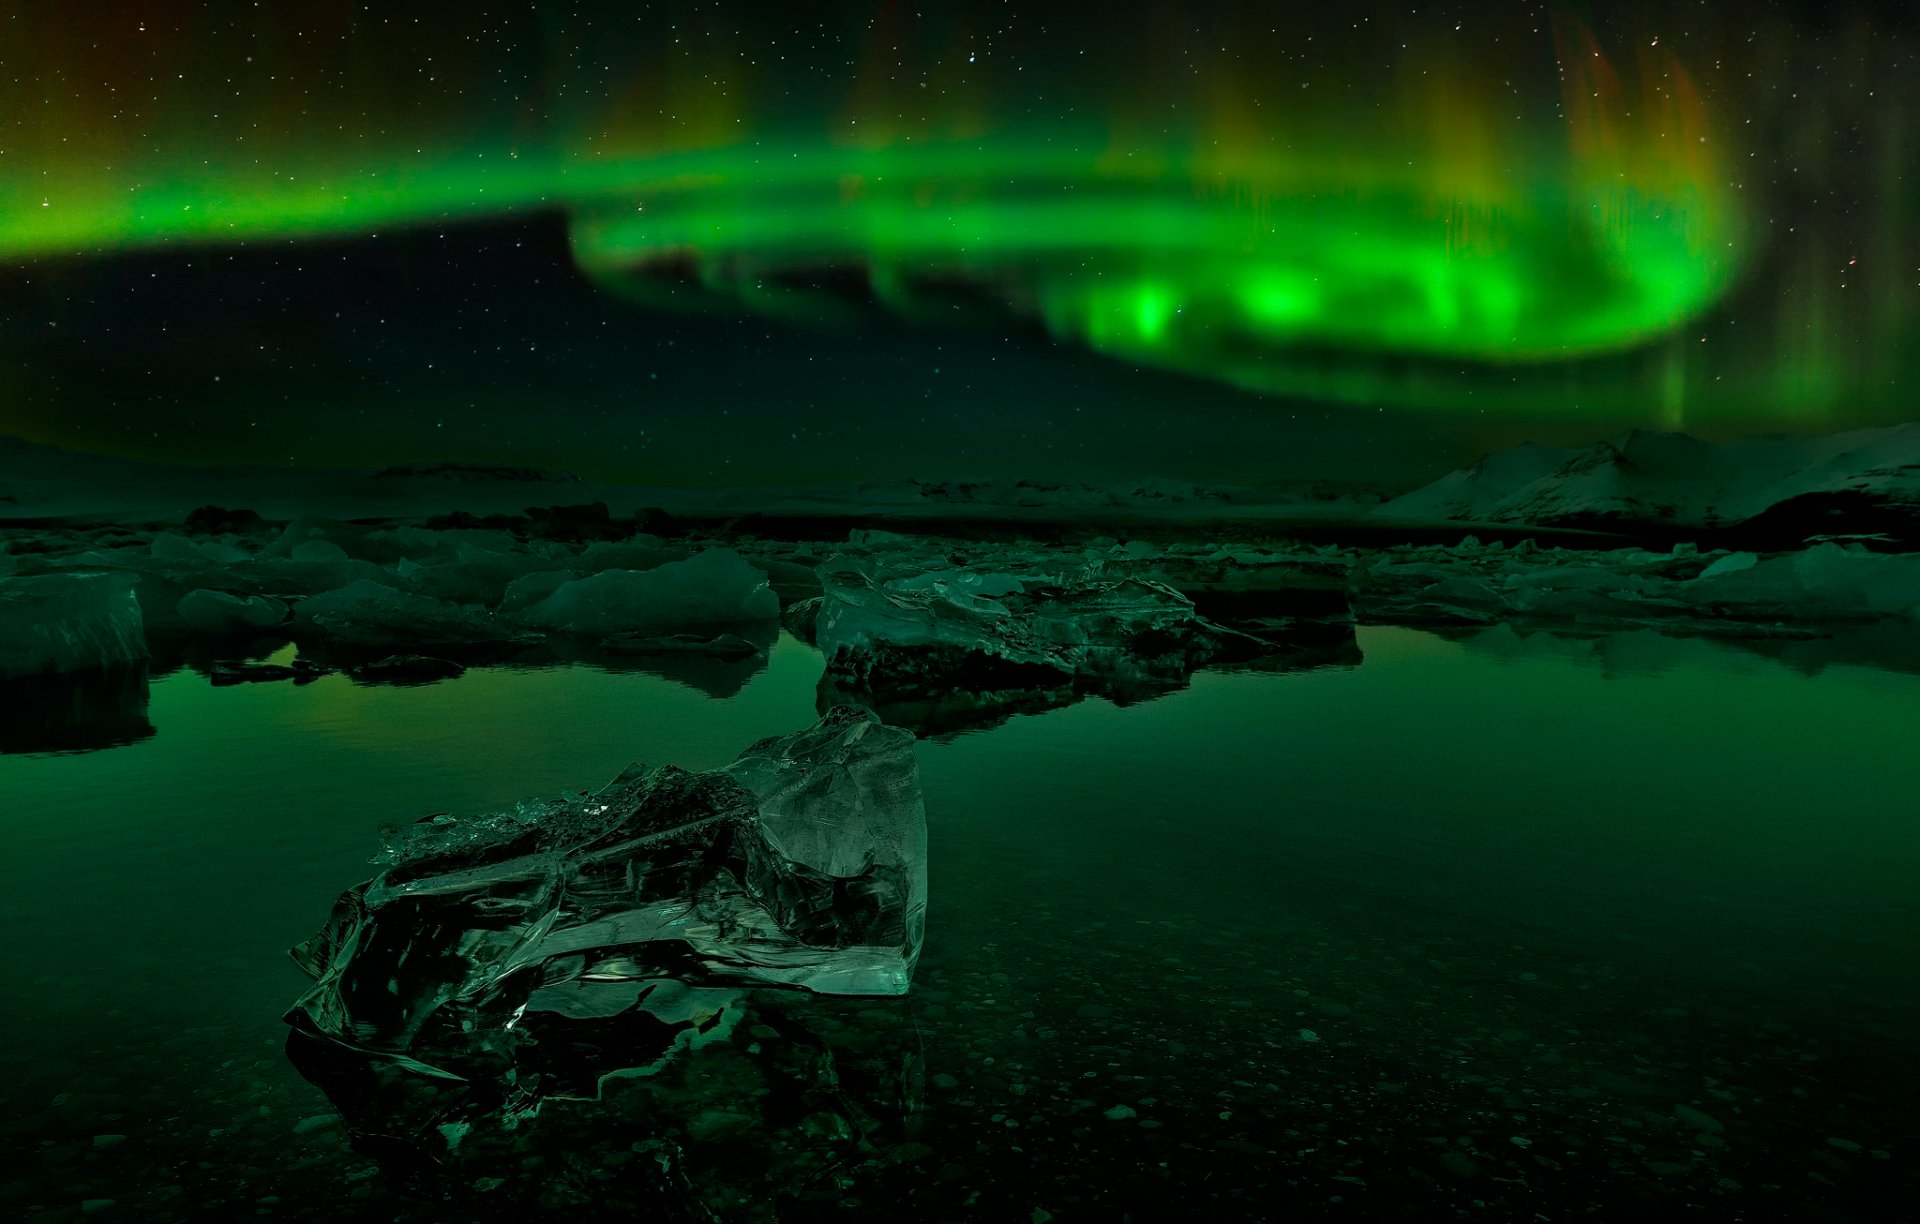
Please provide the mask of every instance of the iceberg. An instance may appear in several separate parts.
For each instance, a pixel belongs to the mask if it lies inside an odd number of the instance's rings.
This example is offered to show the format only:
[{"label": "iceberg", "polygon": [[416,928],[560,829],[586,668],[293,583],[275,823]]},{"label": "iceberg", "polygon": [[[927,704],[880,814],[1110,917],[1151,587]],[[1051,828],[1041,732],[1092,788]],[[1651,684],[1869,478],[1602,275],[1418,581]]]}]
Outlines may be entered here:
[{"label": "iceberg", "polygon": [[194,540],[182,535],[162,531],[154,537],[149,547],[149,554],[154,561],[173,567],[183,567],[189,570],[229,565],[250,560],[250,554],[234,546],[216,541]]},{"label": "iceberg", "polygon": [[578,575],[571,570],[561,569],[548,569],[525,574],[511,581],[504,587],[497,610],[501,615],[516,616],[549,597],[563,585],[576,580]]},{"label": "iceberg", "polygon": [[289,607],[282,601],[262,596],[241,596],[218,590],[199,588],[182,597],[176,606],[176,614],[190,631],[213,636],[225,636],[257,632],[274,628],[286,622]]},{"label": "iceberg", "polygon": [[1792,620],[1909,618],[1920,619],[1920,553],[1886,554],[1824,543],[1795,552],[1759,559],[1750,554],[1731,554],[1717,561],[1685,587],[1685,594],[1690,603],[1712,609],[1717,615],[1756,619]]},{"label": "iceberg", "polygon": [[1281,649],[1278,643],[1209,621],[1183,593],[1157,580],[1130,575],[1112,576],[1097,566],[1057,578],[935,571],[887,581],[857,561],[835,557],[821,567],[823,596],[808,612],[813,639],[827,659],[819,703],[858,702],[893,720],[935,733],[991,724],[1013,712],[1038,712],[1094,693],[1122,703],[1156,696],[1182,686],[1198,667],[1252,659]]},{"label": "iceberg", "polygon": [[623,634],[664,636],[776,619],[780,608],[764,574],[731,549],[710,549],[685,560],[671,562],[643,571],[613,569],[559,584],[549,595],[514,614],[520,621],[536,627],[581,636],[606,637]]},{"label": "iceberg", "polygon": [[393,570],[410,591],[456,603],[469,604],[494,604],[532,572],[553,569],[553,563],[545,554],[512,550],[499,550],[458,541],[449,549],[439,550],[425,563],[408,558],[395,564]]},{"label": "iceberg", "polygon": [[1149,578],[1081,573],[1050,582],[963,573],[927,574],[891,582],[880,582],[857,564],[841,560],[822,566],[823,600],[815,615],[814,633],[832,671],[881,682],[889,675],[934,669],[1024,675],[1054,672],[1054,678],[1108,674],[1161,674],[1173,678],[1216,656],[1259,653],[1265,643],[1202,618],[1185,594]]},{"label": "iceberg", "polygon": [[33,576],[0,578],[0,678],[122,669],[144,664],[148,654],[143,618],[132,576],[112,573],[65,572]]},{"label": "iceberg", "polygon": [[132,743],[154,734],[148,719],[147,643],[133,576],[114,573],[65,572],[24,577],[0,576],[0,753],[78,751]]},{"label": "iceberg", "polygon": [[524,632],[498,619],[486,608],[452,603],[424,595],[403,592],[368,579],[360,579],[302,600],[295,608],[295,625],[332,642],[355,647],[426,646],[449,648],[516,644],[531,640]]},{"label": "iceberg", "polygon": [[1701,552],[1693,549],[1656,553],[1639,550],[1515,552],[1444,550],[1414,560],[1388,555],[1353,576],[1355,598],[1364,615],[1373,620],[1487,623],[1508,618],[1537,623],[1574,622],[1595,625],[1656,625],[1732,635],[1782,631],[1809,632],[1838,623],[1920,618],[1920,553],[1876,553],[1856,544],[1823,543],[1766,557],[1752,552]]}]

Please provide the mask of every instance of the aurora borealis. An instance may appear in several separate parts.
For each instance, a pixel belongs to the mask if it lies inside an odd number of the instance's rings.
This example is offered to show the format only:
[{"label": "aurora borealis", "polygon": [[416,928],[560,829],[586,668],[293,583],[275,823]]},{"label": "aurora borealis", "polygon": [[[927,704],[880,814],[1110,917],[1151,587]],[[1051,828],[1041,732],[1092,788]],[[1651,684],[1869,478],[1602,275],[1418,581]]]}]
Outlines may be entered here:
[{"label": "aurora borealis", "polygon": [[[1368,411],[1457,423],[1462,417],[1727,431],[1867,423],[1910,413],[1920,252],[1907,163],[1912,36],[1900,21],[1868,10],[1671,12],[1661,6],[1495,5],[1383,13],[1144,3],[1026,17],[980,8],[858,3],[797,19],[693,6],[477,6],[455,18],[423,7],[230,13],[192,4],[37,6],[0,26],[0,273],[9,317],[31,322],[61,285],[98,287],[150,262],[333,251],[411,230],[560,225],[569,267],[634,332],[663,334],[700,311],[754,331],[847,316],[849,290],[928,337],[967,326],[1083,347],[1118,362],[1193,377],[1191,413],[1242,411],[1251,392],[1276,415]],[[55,425],[47,361],[9,336],[0,357],[20,388],[4,424],[16,433],[100,439],[106,428]],[[822,351],[857,365],[865,306]],[[302,294],[295,277],[262,294]]]}]

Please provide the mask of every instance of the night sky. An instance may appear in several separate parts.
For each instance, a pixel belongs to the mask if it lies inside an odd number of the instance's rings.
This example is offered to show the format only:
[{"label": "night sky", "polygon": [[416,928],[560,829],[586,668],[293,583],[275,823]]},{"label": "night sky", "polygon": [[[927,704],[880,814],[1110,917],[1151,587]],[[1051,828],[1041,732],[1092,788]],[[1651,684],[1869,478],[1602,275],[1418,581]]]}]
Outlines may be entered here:
[{"label": "night sky", "polygon": [[743,483],[999,474],[1055,479],[1411,480],[1520,439],[1575,442],[1638,425],[1704,434],[1823,430],[1912,418],[1920,382],[1920,136],[1915,20],[1904,5],[1507,4],[1433,7],[1128,4],[1065,6],[806,5],[804,22],[765,6],[62,3],[0,11],[0,433],[167,461],[368,466],[429,457],[528,463],[641,482]]}]

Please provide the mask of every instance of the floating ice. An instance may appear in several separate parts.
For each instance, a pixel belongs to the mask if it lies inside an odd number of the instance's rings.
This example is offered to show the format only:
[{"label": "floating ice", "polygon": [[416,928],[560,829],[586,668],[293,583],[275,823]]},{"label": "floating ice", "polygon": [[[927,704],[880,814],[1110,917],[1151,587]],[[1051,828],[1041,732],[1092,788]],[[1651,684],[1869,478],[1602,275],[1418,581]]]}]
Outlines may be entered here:
[{"label": "floating ice", "polygon": [[685,560],[672,562],[644,571],[610,570],[558,585],[549,596],[516,614],[526,624],[576,635],[599,636],[626,634],[664,635],[714,629],[777,618],[780,608],[764,574],[731,549],[710,549]]},{"label": "floating ice", "polygon": [[545,1088],[523,1059],[538,1052],[544,1016],[605,1019],[681,1006],[690,990],[715,992],[750,986],[792,987],[822,994],[893,996],[906,993],[921,945],[926,898],[925,820],[910,734],[844,707],[804,732],[755,744],[728,768],[698,775],[676,767],[632,768],[591,796],[524,802],[509,811],[470,817],[433,816],[396,831],[380,876],[343,894],[323,930],[294,953],[315,983],[287,1016],[299,1032],[417,1074],[512,1083],[518,1096],[537,1098]]},{"label": "floating ice", "polygon": [[154,560],[172,568],[199,568],[232,564],[248,560],[251,555],[244,550],[218,541],[198,540],[163,531],[155,536],[149,547],[150,554]]},{"label": "floating ice", "polygon": [[1092,572],[1051,580],[1000,574],[932,573],[884,582],[858,563],[839,557],[820,567],[824,594],[812,617],[812,635],[828,661],[821,703],[849,699],[872,705],[890,719],[930,733],[987,724],[1013,711],[1039,711],[1093,692],[1121,702],[1151,696],[1182,685],[1196,668],[1215,662],[1252,658],[1275,649],[1271,642],[1208,621],[1181,592],[1151,579]]},{"label": "floating ice", "polygon": [[755,744],[730,767],[706,773],[632,767],[602,791],[472,818],[431,817],[396,831],[378,877],[343,894],[323,930],[293,953],[315,982],[289,1013],[288,1057],[339,1109],[355,1144],[401,1173],[446,1170],[442,1191],[458,1195],[484,1170],[540,1152],[550,1171],[581,1168],[588,1176],[543,1180],[541,1209],[593,1207],[614,1163],[631,1195],[676,1218],[708,1218],[715,1202],[776,1202],[827,1167],[850,1170],[883,1160],[922,1092],[917,1037],[904,998],[924,932],[926,829],[910,735],[843,708],[804,732]]},{"label": "floating ice", "polygon": [[[1899,616],[1920,617],[1920,553],[1879,554],[1828,543],[1739,566],[1722,568],[1719,561],[1686,587],[1686,598],[1695,605],[1710,605],[1724,614],[1756,619],[1827,618],[1864,620]],[[1752,554],[1732,554],[1721,562]]]},{"label": "floating ice", "polygon": [[1920,553],[1873,553],[1858,546],[1826,543],[1765,557],[1749,552],[1702,554],[1696,551],[1648,552],[1642,550],[1519,552],[1438,551],[1413,561],[1386,555],[1354,575],[1356,601],[1369,619],[1489,623],[1507,617],[1533,622],[1567,621],[1596,625],[1666,625],[1708,631],[1801,630],[1834,623],[1920,616]]},{"label": "floating ice", "polygon": [[575,580],[579,576],[568,569],[548,569],[525,574],[508,583],[503,591],[498,610],[502,615],[516,615],[548,598],[563,585]]},{"label": "floating ice", "polygon": [[363,578],[303,600],[295,609],[296,624],[331,641],[351,646],[417,645],[447,647],[492,645],[522,640],[525,635],[484,608],[458,604],[395,589]]},{"label": "floating ice", "polygon": [[495,549],[459,540],[444,550],[437,550],[425,563],[405,558],[392,567],[410,591],[462,604],[496,604],[506,590],[536,571],[551,571],[555,564],[545,554],[511,549]]},{"label": "floating ice", "polygon": [[118,573],[66,573],[0,578],[0,677],[18,677],[124,668],[143,663],[148,656],[142,615],[131,578]]},{"label": "floating ice", "polygon": [[272,628],[286,622],[289,607],[282,601],[261,596],[242,596],[210,589],[195,589],[180,599],[176,609],[179,619],[193,632],[217,636],[259,631]]}]

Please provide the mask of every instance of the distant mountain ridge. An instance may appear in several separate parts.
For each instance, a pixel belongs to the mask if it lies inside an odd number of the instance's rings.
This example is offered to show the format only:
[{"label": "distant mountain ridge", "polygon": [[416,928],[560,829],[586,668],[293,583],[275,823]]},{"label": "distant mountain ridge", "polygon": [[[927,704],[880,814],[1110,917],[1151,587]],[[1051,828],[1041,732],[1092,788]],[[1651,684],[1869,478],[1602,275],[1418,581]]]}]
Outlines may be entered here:
[{"label": "distant mountain ridge", "polygon": [[432,479],[470,481],[512,481],[558,483],[581,483],[581,478],[570,472],[517,465],[457,461],[401,462],[372,472],[372,479]]},{"label": "distant mountain ridge", "polygon": [[1920,542],[1920,421],[1815,437],[1761,436],[1716,445],[1684,434],[1637,431],[1579,448],[1551,448],[1530,443],[1494,454],[1379,507],[1379,515],[1410,520],[1447,520],[1615,530],[1682,528],[1710,530],[1749,526],[1891,535]]}]

